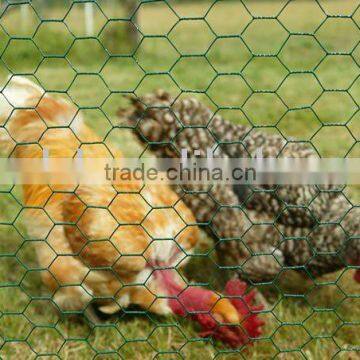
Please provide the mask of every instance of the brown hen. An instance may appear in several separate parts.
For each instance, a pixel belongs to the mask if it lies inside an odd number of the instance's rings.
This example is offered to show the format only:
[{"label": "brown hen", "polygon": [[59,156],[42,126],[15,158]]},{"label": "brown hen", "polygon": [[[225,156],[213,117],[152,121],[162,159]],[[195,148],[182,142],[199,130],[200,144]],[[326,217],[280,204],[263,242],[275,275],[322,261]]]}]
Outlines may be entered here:
[{"label": "brown hen", "polygon": [[[35,244],[38,260],[43,271],[43,281],[53,294],[53,301],[64,311],[84,311],[93,302],[101,313],[112,314],[131,305],[138,305],[143,309],[162,315],[176,314],[183,316],[189,315],[201,325],[204,336],[212,336],[234,347],[240,346],[259,334],[262,323],[251,311],[260,309],[252,306],[252,295],[244,295],[245,287],[239,282],[229,283],[225,292],[233,298],[228,299],[213,291],[189,284],[177,271],[186,264],[200,237],[192,213],[171,189],[165,185],[150,186],[136,181],[99,185],[58,185],[56,177],[48,183],[44,180],[50,175],[44,170],[40,174],[31,175],[22,168],[23,186],[27,231],[30,238]],[[46,148],[50,158],[73,158],[80,147],[84,159],[109,157],[106,148],[84,123],[76,108],[70,103],[46,94],[41,88],[24,78],[11,78],[3,93],[7,101],[1,103],[1,113],[6,130],[1,136],[0,142],[4,148],[9,145],[10,135],[18,143],[11,156],[18,158],[41,158]],[[73,134],[89,140],[90,144],[81,144]],[[219,325],[221,322],[237,326]],[[122,155],[118,152],[116,158],[121,159]]]}]

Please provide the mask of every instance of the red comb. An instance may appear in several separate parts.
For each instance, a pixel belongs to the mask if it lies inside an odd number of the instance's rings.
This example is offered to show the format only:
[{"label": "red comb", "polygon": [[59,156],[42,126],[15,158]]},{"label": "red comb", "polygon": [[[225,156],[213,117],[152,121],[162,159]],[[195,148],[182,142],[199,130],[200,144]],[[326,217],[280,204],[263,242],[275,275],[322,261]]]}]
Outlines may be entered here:
[{"label": "red comb", "polygon": [[222,324],[215,319],[218,314],[216,311],[212,312],[214,305],[213,298],[217,299],[219,295],[212,291],[199,286],[184,286],[176,281],[176,271],[170,270],[155,271],[155,276],[159,277],[169,296],[169,304],[174,314],[182,316],[190,315],[192,319],[196,321],[200,324],[202,329],[200,335],[203,337],[211,337],[221,341],[233,348],[238,348],[243,345],[251,343],[253,339],[261,335],[261,329],[264,323],[258,316],[258,312],[263,309],[263,306],[253,306],[255,294],[254,290],[246,294],[247,284],[239,280],[232,280],[227,283],[224,290],[224,294],[227,299],[232,305],[232,311],[237,310],[241,324]]},{"label": "red comb", "polygon": [[354,280],[359,283],[360,283],[360,269],[358,269],[357,271],[356,269],[354,276]]},{"label": "red comb", "polygon": [[257,312],[263,309],[263,306],[254,306],[253,302],[256,292],[252,291],[245,295],[247,284],[239,280],[230,280],[225,287],[225,295],[230,298],[228,299],[237,310],[241,319],[243,319],[240,325],[220,325],[210,314],[197,314],[193,317],[202,325],[203,331],[199,334],[203,337],[212,337],[225,343],[233,348],[237,348],[247,344],[251,344],[253,339],[261,335],[262,331],[261,330],[264,323],[258,316]]}]

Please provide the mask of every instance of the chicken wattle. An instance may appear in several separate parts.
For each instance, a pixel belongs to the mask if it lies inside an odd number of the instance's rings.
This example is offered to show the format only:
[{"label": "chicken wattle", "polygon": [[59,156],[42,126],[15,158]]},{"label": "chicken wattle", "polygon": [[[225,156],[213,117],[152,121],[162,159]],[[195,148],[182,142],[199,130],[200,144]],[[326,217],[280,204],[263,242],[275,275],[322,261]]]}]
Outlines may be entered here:
[{"label": "chicken wattle", "polygon": [[200,337],[210,337],[219,340],[233,348],[237,348],[249,343],[261,334],[261,329],[264,323],[256,314],[264,307],[253,305],[254,292],[250,292],[246,294],[247,285],[239,280],[231,280],[226,285],[224,295],[221,295],[197,285],[188,284],[183,281],[175,270],[171,269],[162,269],[154,271],[154,276],[162,282],[164,290],[169,297],[169,305],[174,314],[185,317],[190,317],[201,325]]}]

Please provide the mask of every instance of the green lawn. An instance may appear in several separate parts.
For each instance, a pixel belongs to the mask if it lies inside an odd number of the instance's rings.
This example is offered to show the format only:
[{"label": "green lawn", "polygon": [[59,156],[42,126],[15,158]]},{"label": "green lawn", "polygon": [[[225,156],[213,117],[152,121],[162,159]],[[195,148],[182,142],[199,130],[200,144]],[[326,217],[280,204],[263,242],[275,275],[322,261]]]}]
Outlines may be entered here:
[{"label": "green lawn", "polygon": [[[174,12],[162,2],[152,2],[141,7],[139,28],[146,36],[137,48],[126,43],[124,23],[110,22],[107,26],[104,15],[97,11],[94,36],[103,42],[111,55],[126,55],[112,59],[96,39],[73,40],[84,34],[82,5],[75,5],[64,20],[66,24],[43,22],[34,35],[38,23],[31,13],[26,23],[19,26],[19,13],[15,8],[1,18],[0,23],[10,36],[23,36],[16,41],[0,31],[0,50],[4,50],[0,70],[2,80],[10,73],[33,73],[46,90],[67,93],[79,107],[99,107],[84,111],[88,123],[110,144],[115,142],[127,155],[139,156],[144,149],[135,142],[130,130],[111,128],[119,122],[115,114],[119,106],[126,104],[122,92],[134,92],[139,95],[162,87],[175,95],[183,91],[199,92],[198,97],[232,121],[265,128],[272,133],[280,133],[287,138],[311,141],[322,156],[359,156],[360,124],[359,112],[360,94],[359,72],[360,56],[360,9],[353,15],[353,19],[333,17],[323,23],[326,17],[314,1],[293,1],[280,13],[287,1],[243,1],[246,8],[238,1],[218,1],[209,13],[209,2],[187,3],[169,0]],[[228,353],[222,345],[205,343],[196,338],[196,329],[185,320],[160,318],[152,315],[124,314],[95,329],[90,329],[81,317],[61,317],[48,300],[35,300],[46,293],[37,271],[35,255],[29,242],[24,242],[20,233],[24,229],[17,216],[21,208],[21,189],[2,186],[0,190],[0,316],[0,357],[28,359],[38,354],[58,354],[65,359],[87,359],[100,353],[100,358],[150,359],[160,353],[157,358],[241,358],[239,353]],[[319,280],[321,286],[306,289],[304,298],[291,297],[295,292],[278,286],[266,291],[274,308],[263,315],[267,323],[263,336],[253,347],[240,352],[245,359],[266,359],[277,356],[282,359],[328,359],[337,354],[336,359],[359,359],[360,312],[359,285],[353,284],[351,272],[347,271]],[[194,258],[186,271],[190,279],[206,281],[211,273],[220,289],[223,276],[210,260]],[[329,15],[352,15],[359,4],[356,0],[321,0],[321,4]],[[61,8],[46,11],[33,2],[42,18],[63,18],[67,12]],[[99,1],[106,15],[114,18],[124,16],[121,7],[110,7],[106,1]],[[343,191],[355,205],[360,203],[360,188],[348,187]],[[282,25],[274,19],[253,20],[248,12],[257,17],[277,17]],[[205,239],[201,251],[205,251],[210,243]],[[46,56],[57,55],[44,60],[38,49]],[[75,78],[76,72],[83,74]]]}]

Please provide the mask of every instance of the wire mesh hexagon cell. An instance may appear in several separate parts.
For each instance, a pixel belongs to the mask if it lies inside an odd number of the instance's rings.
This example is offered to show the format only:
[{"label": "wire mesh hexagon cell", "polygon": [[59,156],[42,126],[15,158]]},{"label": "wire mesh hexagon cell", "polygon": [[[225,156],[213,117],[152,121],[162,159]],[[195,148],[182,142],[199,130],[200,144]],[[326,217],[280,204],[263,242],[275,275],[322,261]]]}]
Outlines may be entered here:
[{"label": "wire mesh hexagon cell", "polygon": [[[106,358],[218,358],[355,359],[360,357],[360,230],[360,185],[259,185],[152,184],[140,179],[125,179],[111,184],[59,183],[45,172],[33,183],[30,168],[22,169],[19,183],[0,180],[0,357],[81,359]],[[0,101],[0,158],[52,159],[78,159],[79,154],[86,159],[149,159],[181,157],[181,150],[202,155],[215,146],[214,158],[256,157],[261,146],[263,157],[358,158],[360,135],[360,2],[356,0],[69,0],[64,2],[36,0],[3,0],[0,5],[1,96]]]}]

